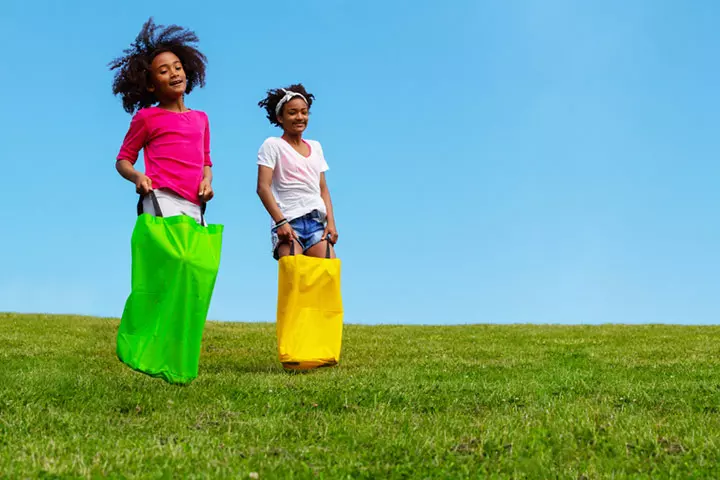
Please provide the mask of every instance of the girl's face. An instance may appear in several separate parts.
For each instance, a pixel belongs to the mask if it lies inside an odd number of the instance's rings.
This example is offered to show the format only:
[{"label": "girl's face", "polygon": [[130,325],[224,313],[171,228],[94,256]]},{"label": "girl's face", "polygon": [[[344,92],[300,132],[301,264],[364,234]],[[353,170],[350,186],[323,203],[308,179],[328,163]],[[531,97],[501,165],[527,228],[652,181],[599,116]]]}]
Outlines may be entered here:
[{"label": "girl's face", "polygon": [[149,91],[153,92],[159,101],[172,101],[177,99],[184,94],[187,86],[186,78],[186,74],[179,58],[173,52],[164,52],[157,55],[153,60],[151,67],[151,84],[148,88]]},{"label": "girl's face", "polygon": [[282,126],[286,133],[296,135],[300,135],[303,133],[307,126],[309,115],[309,110],[307,105],[303,99],[299,97],[294,97],[291,100],[284,104],[280,116],[278,117],[278,121]]}]

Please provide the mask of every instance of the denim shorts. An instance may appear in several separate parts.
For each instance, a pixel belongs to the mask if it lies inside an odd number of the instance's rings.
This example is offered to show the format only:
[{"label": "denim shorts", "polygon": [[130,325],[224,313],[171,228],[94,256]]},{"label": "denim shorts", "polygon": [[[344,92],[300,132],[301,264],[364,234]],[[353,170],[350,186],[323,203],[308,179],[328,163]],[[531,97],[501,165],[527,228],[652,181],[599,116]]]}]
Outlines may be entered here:
[{"label": "denim shorts", "polygon": [[[304,253],[310,248],[323,240],[322,235],[326,226],[326,222],[325,215],[321,212],[317,210],[313,211],[301,217],[292,220],[288,223],[298,235],[300,244]],[[272,249],[273,256],[276,260],[279,259],[277,251],[280,244],[281,244],[274,228],[271,229]]]}]

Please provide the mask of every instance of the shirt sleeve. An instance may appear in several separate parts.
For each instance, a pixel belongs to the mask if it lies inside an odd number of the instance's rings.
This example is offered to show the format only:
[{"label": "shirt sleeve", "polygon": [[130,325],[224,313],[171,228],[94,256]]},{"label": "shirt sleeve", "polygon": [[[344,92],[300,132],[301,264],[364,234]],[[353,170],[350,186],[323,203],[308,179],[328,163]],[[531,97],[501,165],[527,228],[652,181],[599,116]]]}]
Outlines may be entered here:
[{"label": "shirt sleeve", "polygon": [[274,169],[276,165],[277,161],[278,153],[277,149],[268,138],[260,148],[258,152],[258,159],[257,164],[261,166],[265,166]]},{"label": "shirt sleeve", "polygon": [[139,151],[143,148],[147,141],[148,133],[144,116],[138,112],[132,118],[128,132],[127,132],[117,157],[117,160],[125,160],[129,161],[133,164],[135,164],[137,160]]},{"label": "shirt sleeve", "polygon": [[212,167],[213,165],[210,155],[210,135],[209,120],[206,114],[205,132],[204,135],[204,166],[208,166]]},{"label": "shirt sleeve", "polygon": [[320,174],[329,170],[329,167],[326,161],[322,147],[320,143],[316,141],[316,144],[318,151],[321,164],[320,165]]}]

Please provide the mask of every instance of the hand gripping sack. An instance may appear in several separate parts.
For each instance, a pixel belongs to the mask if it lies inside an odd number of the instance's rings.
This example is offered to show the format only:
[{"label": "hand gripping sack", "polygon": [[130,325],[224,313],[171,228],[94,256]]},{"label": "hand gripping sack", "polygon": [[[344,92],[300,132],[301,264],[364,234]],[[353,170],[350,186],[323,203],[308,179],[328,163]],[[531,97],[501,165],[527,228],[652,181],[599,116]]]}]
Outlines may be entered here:
[{"label": "hand gripping sack", "polygon": [[125,306],[117,337],[117,357],[132,369],[174,384],[186,384],[197,378],[202,336],[219,267],[222,239],[223,225],[201,226],[190,216],[163,217],[155,194],[151,191],[150,196],[157,216],[142,213],[142,200],[138,206],[138,216],[132,236],[132,289]]},{"label": "hand gripping sack", "polygon": [[336,365],[340,358],[344,314],[341,295],[341,260],[331,259],[329,243],[326,253],[326,258],[316,258],[303,255],[294,255],[294,243],[290,255],[279,259],[278,303],[277,308],[277,335],[279,360],[286,369],[303,370],[319,367]]}]

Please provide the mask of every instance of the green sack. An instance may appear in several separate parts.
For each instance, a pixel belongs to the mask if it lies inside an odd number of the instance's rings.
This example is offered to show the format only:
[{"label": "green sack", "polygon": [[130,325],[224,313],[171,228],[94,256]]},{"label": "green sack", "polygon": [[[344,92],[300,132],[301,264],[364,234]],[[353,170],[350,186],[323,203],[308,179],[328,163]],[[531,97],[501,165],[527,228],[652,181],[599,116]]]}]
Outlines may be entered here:
[{"label": "green sack", "polygon": [[150,195],[157,216],[142,213],[142,201],[137,208],[139,214],[132,236],[132,289],[124,309],[117,337],[117,354],[119,359],[134,370],[178,384],[188,383],[197,378],[202,336],[220,262],[223,225],[200,226],[192,217],[182,215],[163,218],[156,196],[151,191]]}]

